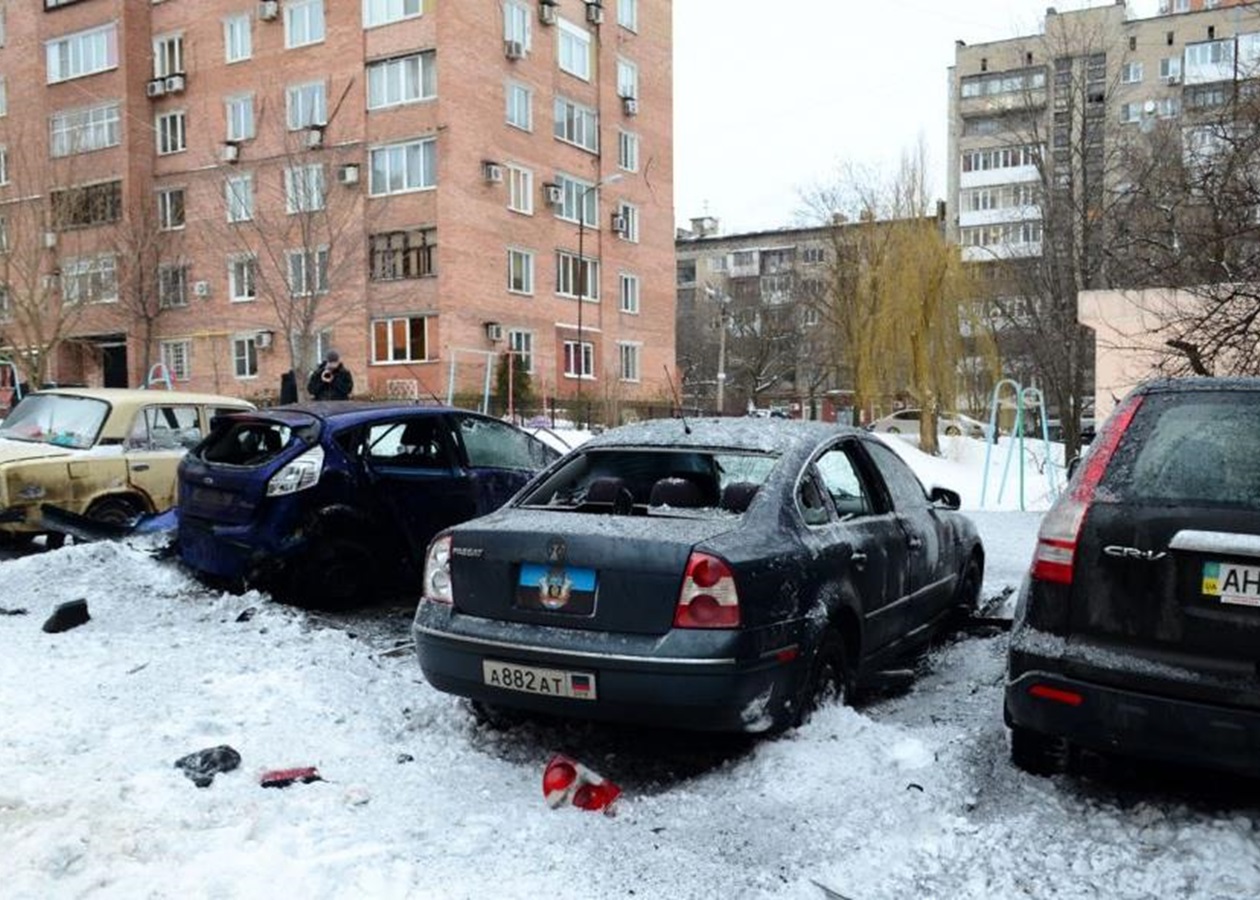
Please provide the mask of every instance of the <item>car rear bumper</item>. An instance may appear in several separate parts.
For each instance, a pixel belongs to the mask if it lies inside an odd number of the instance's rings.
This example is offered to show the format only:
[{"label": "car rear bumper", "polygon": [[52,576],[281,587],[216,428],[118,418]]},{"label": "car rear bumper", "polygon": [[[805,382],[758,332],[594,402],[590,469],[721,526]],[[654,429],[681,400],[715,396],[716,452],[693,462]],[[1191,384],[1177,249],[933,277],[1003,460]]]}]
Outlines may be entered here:
[{"label": "car rear bumper", "polygon": [[179,524],[178,539],[179,554],[183,563],[203,575],[230,580],[261,581],[273,576],[281,570],[288,555],[285,548],[276,546],[252,524],[241,526],[222,526],[181,517]]},{"label": "car rear bumper", "polygon": [[[784,704],[796,684],[795,653],[775,653],[744,658],[737,653],[749,640],[746,632],[672,632],[667,636],[613,635],[569,629],[547,629],[548,646],[539,645],[537,628],[455,614],[449,608],[422,600],[413,627],[418,659],[425,678],[437,690],[492,704],[548,714],[603,721],[707,731],[761,732],[783,722]],[[542,696],[485,685],[483,664],[486,660],[594,675],[595,700]]]}]

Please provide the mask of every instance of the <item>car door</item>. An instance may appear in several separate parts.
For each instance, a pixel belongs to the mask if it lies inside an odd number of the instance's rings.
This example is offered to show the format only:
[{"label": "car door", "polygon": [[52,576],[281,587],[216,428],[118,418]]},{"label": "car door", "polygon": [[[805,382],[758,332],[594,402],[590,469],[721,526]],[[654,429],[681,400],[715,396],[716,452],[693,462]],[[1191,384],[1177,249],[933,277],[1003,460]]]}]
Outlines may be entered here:
[{"label": "car door", "polygon": [[200,408],[193,404],[156,403],[144,407],[137,412],[125,442],[124,449],[129,483],[150,498],[155,510],[162,511],[174,505],[176,497],[176,483],[178,463],[189,449],[199,443],[203,435]]},{"label": "car door", "polygon": [[556,452],[531,436],[514,427],[490,418],[464,413],[453,414],[453,434],[475,497],[477,515],[488,513],[500,507],[528,482],[532,476],[557,456]]}]

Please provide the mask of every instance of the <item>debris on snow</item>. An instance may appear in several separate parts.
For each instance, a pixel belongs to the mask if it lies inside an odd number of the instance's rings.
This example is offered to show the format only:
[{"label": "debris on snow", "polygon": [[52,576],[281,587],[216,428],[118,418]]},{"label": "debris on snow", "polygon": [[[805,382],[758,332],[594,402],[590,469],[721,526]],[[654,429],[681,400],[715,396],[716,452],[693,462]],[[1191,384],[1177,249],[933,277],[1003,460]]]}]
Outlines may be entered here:
[{"label": "debris on snow", "polygon": [[86,599],[83,598],[58,605],[43,626],[43,632],[48,633],[61,633],[87,623],[90,619]]},{"label": "debris on snow", "polygon": [[607,780],[579,762],[562,754],[555,754],[547,764],[543,777],[543,793],[548,806],[554,809],[566,804],[590,811],[603,811],[608,815],[614,814],[613,804],[622,792],[619,786]]},{"label": "debris on snow", "polygon": [[232,771],[239,767],[241,760],[240,754],[227,744],[201,750],[183,757],[174,763],[175,767],[182,769],[185,775],[200,789],[211,785],[215,775]]},{"label": "debris on snow", "polygon": [[265,771],[260,777],[260,786],[267,788],[284,788],[296,782],[304,784],[325,780],[320,776],[316,767],[299,767],[293,768]]}]

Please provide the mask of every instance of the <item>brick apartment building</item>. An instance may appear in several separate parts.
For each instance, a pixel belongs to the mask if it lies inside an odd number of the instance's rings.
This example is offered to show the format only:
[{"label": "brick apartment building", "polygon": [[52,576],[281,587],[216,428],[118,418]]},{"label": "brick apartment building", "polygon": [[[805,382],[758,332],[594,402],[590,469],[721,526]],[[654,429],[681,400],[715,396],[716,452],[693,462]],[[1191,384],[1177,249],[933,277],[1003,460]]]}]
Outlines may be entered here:
[{"label": "brick apartment building", "polygon": [[474,3],[445,0],[48,0],[3,6],[0,226],[7,251],[0,261],[0,347],[22,365],[42,361],[41,379],[102,385],[139,385],[156,362],[165,363],[177,386],[258,397],[275,396],[282,373],[296,367],[300,380],[329,347],[338,349],[356,377],[356,394],[378,396],[480,395],[488,372],[506,352],[529,371],[538,397],[609,403],[666,396],[665,369],[674,363],[671,0],[498,0]]}]

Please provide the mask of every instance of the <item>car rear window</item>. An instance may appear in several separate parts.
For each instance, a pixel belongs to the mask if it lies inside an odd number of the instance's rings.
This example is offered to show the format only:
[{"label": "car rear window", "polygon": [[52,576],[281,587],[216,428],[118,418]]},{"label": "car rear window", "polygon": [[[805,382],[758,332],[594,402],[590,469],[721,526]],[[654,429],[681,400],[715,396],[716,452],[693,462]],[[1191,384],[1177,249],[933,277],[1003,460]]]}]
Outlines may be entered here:
[{"label": "car rear window", "polygon": [[1103,479],[1100,500],[1108,497],[1123,502],[1154,503],[1192,503],[1260,509],[1260,419],[1260,393],[1195,391],[1178,394],[1148,394],[1123,437]]},{"label": "car rear window", "polygon": [[211,434],[196,453],[205,462],[246,467],[263,465],[285,448],[293,438],[294,433],[290,426],[280,422],[253,420],[239,421],[219,420]]}]

